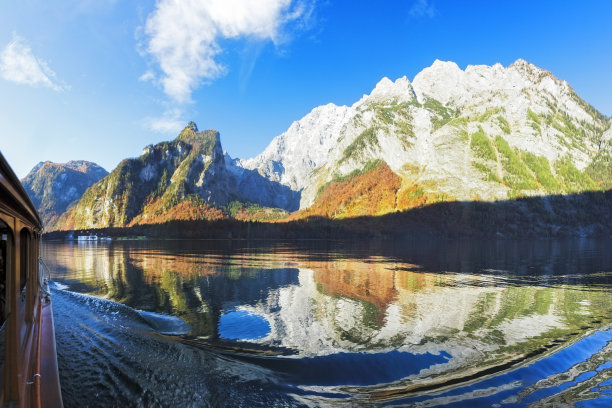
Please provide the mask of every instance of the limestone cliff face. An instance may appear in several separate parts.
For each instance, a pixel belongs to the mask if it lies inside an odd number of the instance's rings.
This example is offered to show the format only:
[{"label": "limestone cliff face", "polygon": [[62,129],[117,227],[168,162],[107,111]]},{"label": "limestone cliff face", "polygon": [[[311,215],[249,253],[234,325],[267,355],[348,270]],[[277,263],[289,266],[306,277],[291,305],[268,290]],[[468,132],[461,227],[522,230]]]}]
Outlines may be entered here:
[{"label": "limestone cliff face", "polygon": [[311,207],[325,184],[362,169],[374,161],[384,161],[402,180],[402,188],[409,189],[416,184],[426,193],[459,200],[490,200],[557,193],[565,193],[610,188],[612,139],[609,119],[580,98],[566,82],[522,59],[509,66],[469,66],[463,71],[455,63],[438,61],[418,74],[411,83],[406,77],[394,81],[383,78],[369,96],[365,95],[351,107],[330,105],[318,107],[279,136],[256,158],[236,163],[245,168],[252,169],[300,194],[300,209]]},{"label": "limestone cliff face", "polygon": [[55,163],[47,161],[36,165],[22,181],[23,185],[40,214],[45,228],[51,226],[61,214],[65,212],[69,206],[77,201],[88,187],[107,175],[107,171],[95,163],[84,161],[70,161],[66,163]]},{"label": "limestone cliff face", "polygon": [[175,140],[145,147],[140,157],[123,160],[109,175],[88,189],[76,205],[61,217],[56,227],[64,229],[76,229],[125,226],[145,222],[173,209],[182,204],[180,208],[183,212],[195,211],[205,211],[201,216],[218,219],[223,214],[214,211],[214,207],[226,205],[235,195],[235,181],[227,171],[218,132],[214,130],[199,131],[194,123],[190,123]]},{"label": "limestone cliff face", "polygon": [[[370,93],[349,107],[330,104],[318,107],[273,140],[261,154],[251,160],[233,159],[222,151],[219,133],[213,130],[199,132],[195,124],[191,122],[175,140],[146,147],[139,158],[126,159],[109,175],[88,189],[76,206],[63,216],[56,226],[63,229],[120,226],[162,222],[175,219],[210,219],[232,216],[235,208],[255,205],[300,212],[293,217],[320,216],[336,218],[360,215],[377,215],[442,201],[495,201],[521,197],[559,195],[612,188],[612,122],[579,97],[568,83],[522,59],[508,66],[468,66],[464,71],[452,62],[436,61],[410,81],[405,77],[392,81],[384,77]],[[552,211],[546,199],[545,208]]]}]

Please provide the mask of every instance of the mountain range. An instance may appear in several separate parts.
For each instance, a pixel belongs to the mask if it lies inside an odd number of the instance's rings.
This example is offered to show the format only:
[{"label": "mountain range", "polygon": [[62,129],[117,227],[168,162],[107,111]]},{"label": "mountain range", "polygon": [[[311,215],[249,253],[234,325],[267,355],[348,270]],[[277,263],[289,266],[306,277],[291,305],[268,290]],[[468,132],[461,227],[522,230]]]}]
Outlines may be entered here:
[{"label": "mountain range", "polygon": [[90,186],[107,175],[108,171],[93,162],[82,161],[70,161],[66,163],[55,163],[48,161],[38,163],[21,181],[32,201],[40,213],[45,228],[50,228],[55,224],[59,216],[67,210],[70,205],[76,203]]},{"label": "mountain range", "polygon": [[377,159],[384,162],[400,180],[399,199],[405,191],[417,188],[424,193],[452,200],[497,200],[517,197],[610,188],[612,141],[611,121],[580,98],[566,82],[558,80],[550,73],[520,59],[506,68],[498,64],[491,66],[469,66],[463,71],[455,63],[438,61],[418,74],[412,82],[404,77],[393,82],[384,77],[370,95],[365,95],[351,107],[330,105],[318,107],[279,136],[256,158],[240,162],[244,167],[257,170],[268,178],[301,192],[300,209],[313,205],[323,186],[362,170]]},{"label": "mountain range", "polygon": [[541,196],[544,207],[554,213],[548,197],[594,191],[604,191],[612,188],[612,121],[581,99],[568,83],[521,59],[508,66],[469,66],[463,71],[453,62],[436,61],[410,81],[405,77],[392,81],[384,77],[369,95],[365,95],[351,106],[326,105],[317,107],[274,139],[260,155],[250,159],[234,159],[223,153],[219,132],[213,130],[199,131],[193,121],[172,141],[147,146],[140,157],[124,160],[109,174],[88,188],[78,202],[59,218],[50,229],[79,229],[129,226],[179,220],[234,218],[249,220],[293,219],[314,216],[333,218],[382,215],[440,202],[491,202]]}]

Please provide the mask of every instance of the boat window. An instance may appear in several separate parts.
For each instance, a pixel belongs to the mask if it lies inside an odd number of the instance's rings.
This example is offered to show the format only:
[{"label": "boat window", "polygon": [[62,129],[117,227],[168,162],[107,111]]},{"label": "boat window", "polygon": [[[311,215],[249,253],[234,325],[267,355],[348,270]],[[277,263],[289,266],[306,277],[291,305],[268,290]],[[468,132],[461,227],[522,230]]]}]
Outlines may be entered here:
[{"label": "boat window", "polygon": [[8,271],[10,270],[11,258],[10,260],[12,244],[11,231],[4,222],[0,221],[0,367],[4,366],[5,356],[5,335],[6,331],[5,324],[7,312],[6,310],[7,302],[7,295],[6,290]]},{"label": "boat window", "polygon": [[6,318],[6,308],[7,296],[6,289],[8,272],[10,265],[10,259],[12,243],[11,242],[11,232],[7,225],[4,222],[0,221],[0,325],[3,325]]},{"label": "boat window", "polygon": [[30,235],[28,230],[24,228],[21,230],[20,237],[20,291],[22,291],[26,285],[27,280],[28,276],[29,265]]}]

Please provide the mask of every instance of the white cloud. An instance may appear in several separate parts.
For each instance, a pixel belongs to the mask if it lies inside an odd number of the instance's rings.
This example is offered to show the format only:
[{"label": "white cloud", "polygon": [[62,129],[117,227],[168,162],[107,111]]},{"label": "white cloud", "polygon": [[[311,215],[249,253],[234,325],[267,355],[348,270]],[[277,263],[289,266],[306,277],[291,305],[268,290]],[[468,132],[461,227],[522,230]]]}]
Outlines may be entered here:
[{"label": "white cloud", "polygon": [[6,80],[19,84],[24,84],[32,86],[43,86],[48,87],[56,91],[61,91],[67,88],[65,85],[60,85],[55,79],[55,73],[50,69],[45,61],[38,59],[32,54],[32,50],[20,36],[13,34],[13,38],[3,50],[0,54],[0,77]]},{"label": "white cloud", "polygon": [[[160,82],[166,94],[176,101],[183,103],[190,101],[191,92],[201,83],[215,79],[224,74],[226,70],[216,59],[221,51],[218,40],[225,38],[247,38],[251,40],[268,41],[279,44],[285,39],[283,30],[290,23],[299,25],[310,16],[313,6],[310,0],[159,0],[154,11],[146,20],[145,31],[149,41],[145,49],[159,65],[161,72]],[[145,74],[146,79],[156,80]]]},{"label": "white cloud", "polygon": [[137,79],[140,81],[150,81],[155,79],[155,74],[150,70],[148,70]]},{"label": "white cloud", "polygon": [[177,135],[186,125],[188,122],[181,118],[183,116],[183,112],[179,109],[170,109],[165,111],[161,117],[155,118],[148,118],[144,120],[145,127],[157,133]]},{"label": "white cloud", "polygon": [[410,16],[417,18],[422,17],[426,17],[433,18],[436,14],[436,10],[430,0],[415,0],[412,6],[409,11]]}]

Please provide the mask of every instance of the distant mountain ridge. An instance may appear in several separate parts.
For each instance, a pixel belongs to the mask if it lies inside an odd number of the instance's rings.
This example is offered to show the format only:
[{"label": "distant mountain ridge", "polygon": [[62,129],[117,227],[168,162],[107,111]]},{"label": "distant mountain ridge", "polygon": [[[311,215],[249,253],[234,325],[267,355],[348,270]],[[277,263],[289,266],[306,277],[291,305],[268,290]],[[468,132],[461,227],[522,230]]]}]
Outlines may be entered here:
[{"label": "distant mountain ridge", "polygon": [[239,183],[249,178],[259,185],[260,204],[268,204],[265,198],[266,190],[272,188],[266,179],[249,171],[228,167],[222,150],[219,132],[215,130],[199,131],[195,123],[191,121],[173,141],[163,142],[145,147],[140,157],[123,160],[110,174],[87,190],[78,203],[59,219],[56,228],[63,229],[118,227],[162,222],[177,219],[215,219],[226,218],[242,209],[242,205],[237,203],[250,204],[248,191],[242,193]]},{"label": "distant mountain ridge", "polygon": [[236,213],[254,212],[277,216],[272,207],[295,212],[291,218],[314,216],[341,218],[359,215],[379,215],[442,201],[491,201],[612,189],[612,121],[580,98],[566,82],[522,59],[508,66],[469,66],[463,71],[453,62],[436,61],[410,81],[404,77],[394,81],[383,78],[372,92],[350,106],[325,105],[318,107],[277,136],[261,154],[251,159],[233,159],[222,151],[219,132],[214,130],[199,132],[194,122],[189,123],[174,141],[147,146],[139,158],[125,160],[105,178],[91,187],[76,205],[59,220],[56,227],[63,229],[97,228],[162,222],[177,219],[214,219],[234,217]]},{"label": "distant mountain ridge", "polygon": [[87,161],[79,160],[65,163],[41,162],[34,167],[22,181],[24,187],[41,216],[45,228],[52,226],[61,214],[65,212],[69,206],[80,198],[87,188],[107,175],[107,171],[95,163]]},{"label": "distant mountain ridge", "polygon": [[442,194],[450,199],[465,200],[483,199],[492,200],[526,196],[610,188],[612,141],[611,120],[582,100],[565,81],[558,80],[550,73],[520,59],[509,66],[469,66],[463,71],[455,63],[438,61],[418,74],[412,83],[404,77],[393,82],[384,77],[372,92],[349,107],[330,104],[315,109],[279,136],[256,158],[239,162],[244,166],[301,192],[300,209],[310,208],[324,185],[362,169],[371,161],[382,160],[401,178],[403,190],[418,184],[424,192]]}]

